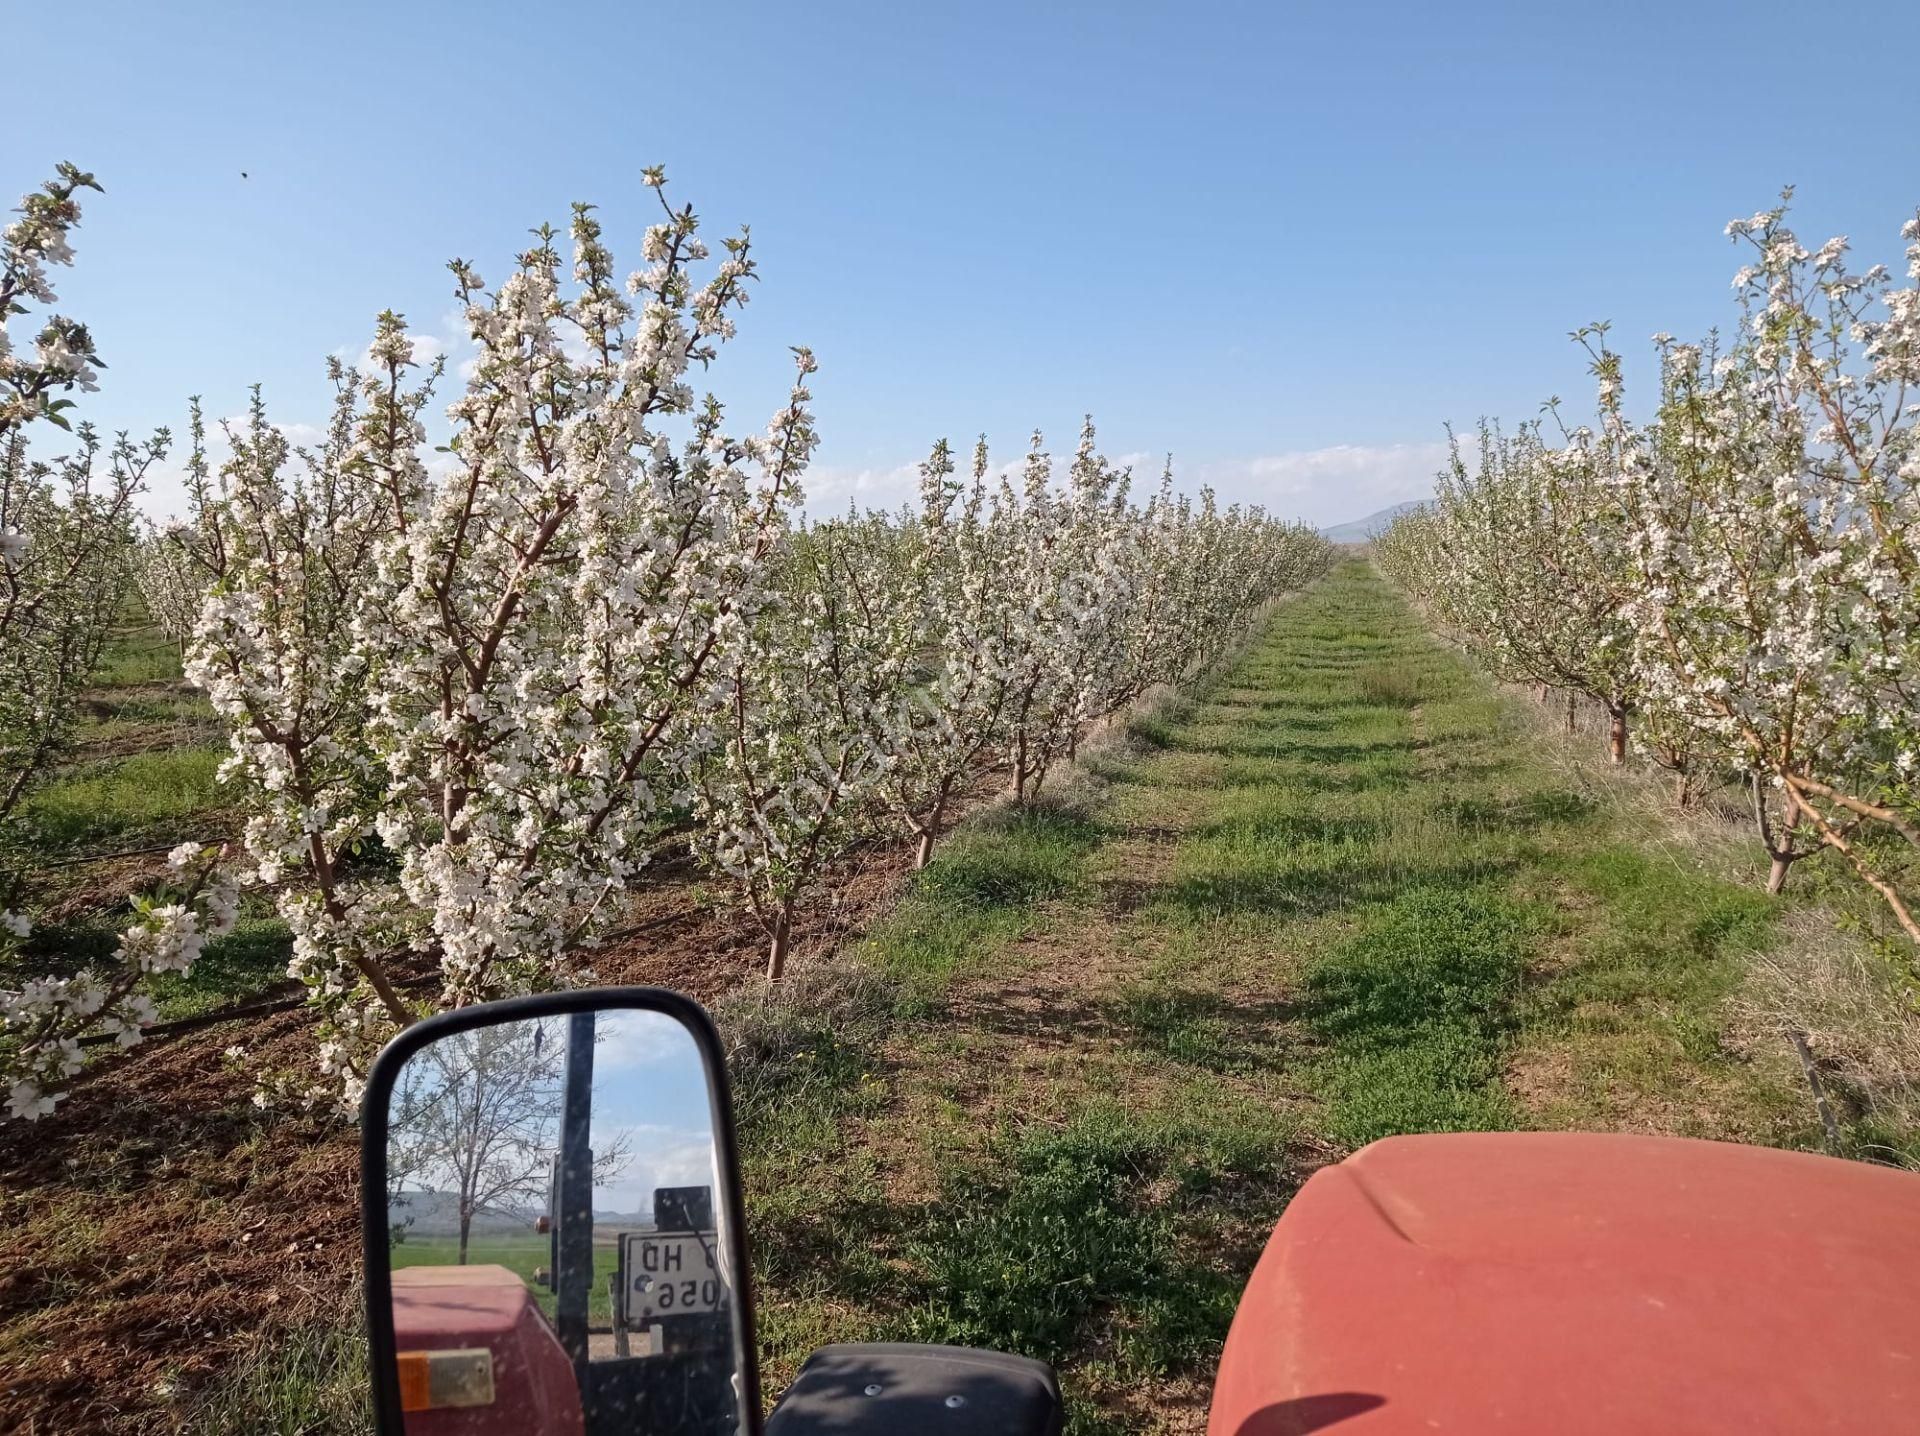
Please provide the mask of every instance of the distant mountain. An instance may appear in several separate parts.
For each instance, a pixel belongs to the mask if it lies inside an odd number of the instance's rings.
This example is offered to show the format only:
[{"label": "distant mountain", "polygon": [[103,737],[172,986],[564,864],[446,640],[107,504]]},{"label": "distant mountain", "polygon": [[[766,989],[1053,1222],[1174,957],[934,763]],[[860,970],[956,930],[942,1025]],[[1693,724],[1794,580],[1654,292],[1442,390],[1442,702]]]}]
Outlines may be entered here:
[{"label": "distant mountain", "polygon": [[1399,516],[1428,506],[1431,500],[1410,500],[1381,510],[1361,519],[1322,529],[1323,536],[1333,543],[1359,544],[1368,542],[1379,535]]},{"label": "distant mountain", "polygon": [[[414,1191],[395,1196],[389,1203],[389,1229],[423,1237],[446,1237],[458,1233],[458,1197],[453,1193]],[[476,1236],[499,1236],[531,1233],[542,1210],[530,1207],[492,1207],[475,1213],[469,1234]],[[652,1211],[625,1212],[596,1208],[593,1212],[594,1226],[614,1231],[650,1227],[653,1223]]]},{"label": "distant mountain", "polygon": [[[457,1194],[435,1192],[409,1192],[395,1197],[389,1203],[389,1225],[391,1230],[402,1230],[420,1237],[457,1235],[459,1206]],[[537,1212],[531,1209],[493,1208],[475,1212],[470,1230],[473,1235],[505,1235],[532,1232]]]}]

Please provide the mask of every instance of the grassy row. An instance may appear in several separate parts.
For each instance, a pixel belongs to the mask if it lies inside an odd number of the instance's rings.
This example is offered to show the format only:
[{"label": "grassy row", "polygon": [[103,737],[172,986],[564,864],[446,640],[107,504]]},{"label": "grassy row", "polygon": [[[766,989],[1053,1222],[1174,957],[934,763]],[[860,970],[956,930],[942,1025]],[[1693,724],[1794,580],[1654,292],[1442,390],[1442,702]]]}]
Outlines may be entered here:
[{"label": "grassy row", "polygon": [[83,856],[120,847],[206,836],[203,818],[218,811],[223,798],[214,776],[224,754],[204,746],[158,749],[77,764],[34,793],[23,806],[21,817],[45,851],[62,856]]},{"label": "grassy row", "polygon": [[185,686],[177,646],[148,622],[136,603],[104,648],[83,699],[70,762],[31,795],[18,815],[40,853],[61,857],[85,856],[138,843],[200,836],[196,826],[223,806],[214,775],[223,754],[213,730],[213,715],[204,698]]},{"label": "grassy row", "polygon": [[1135,724],[1132,748],[1094,759],[1080,804],[979,823],[942,855],[851,966],[820,986],[730,1014],[742,1038],[741,1105],[769,1379],[777,1386],[816,1344],[849,1339],[953,1340],[1027,1352],[1062,1365],[1077,1431],[1156,1429],[1198,1410],[1240,1286],[1272,1222],[1313,1165],[1393,1132],[1544,1126],[1641,1129],[1809,1146],[1818,1141],[1811,1105],[1787,1062],[1741,1047],[1732,1009],[1755,955],[1774,940],[1777,908],[1761,896],[1643,847],[1629,816],[1570,785],[1514,710],[1420,627],[1377,578],[1353,565],[1279,614],[1260,643],[1212,690]]}]

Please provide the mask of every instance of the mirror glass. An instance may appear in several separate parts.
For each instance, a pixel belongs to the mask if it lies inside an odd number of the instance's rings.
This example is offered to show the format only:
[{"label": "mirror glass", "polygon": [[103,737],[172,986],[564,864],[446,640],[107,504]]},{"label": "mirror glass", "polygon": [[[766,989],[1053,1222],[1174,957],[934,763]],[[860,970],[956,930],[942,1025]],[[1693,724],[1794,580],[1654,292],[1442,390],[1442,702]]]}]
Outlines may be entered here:
[{"label": "mirror glass", "polygon": [[737,1433],[742,1428],[738,1245],[726,1225],[706,1063],[695,1037],[675,1018],[651,1010],[619,1009],[515,1019],[448,1033],[415,1053],[400,1071],[387,1106],[387,1243],[400,1388],[408,1436],[485,1431],[580,1436],[620,1433]]}]

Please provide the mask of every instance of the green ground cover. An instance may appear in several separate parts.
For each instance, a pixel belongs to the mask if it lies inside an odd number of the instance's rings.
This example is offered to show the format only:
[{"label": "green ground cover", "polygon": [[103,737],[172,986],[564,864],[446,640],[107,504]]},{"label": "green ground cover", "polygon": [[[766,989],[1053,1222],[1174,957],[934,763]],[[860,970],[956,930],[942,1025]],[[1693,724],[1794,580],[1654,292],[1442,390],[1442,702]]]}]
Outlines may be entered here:
[{"label": "green ground cover", "polygon": [[1085,761],[1090,777],[1061,806],[987,816],[954,841],[858,954],[859,967],[830,998],[777,1004],[754,1017],[787,1030],[740,1078],[747,1182],[771,1386],[824,1341],[896,1338],[980,1343],[1042,1356],[1062,1366],[1077,1432],[1179,1428],[1198,1419],[1237,1295],[1272,1223],[1313,1167],[1396,1132],[1542,1127],[1650,1130],[1815,1147],[1813,1109],[1784,1064],[1745,1057],[1730,1038],[1730,1003],[1753,953],[1771,943],[1776,909],[1755,893],[1647,853],[1630,818],[1568,783],[1521,712],[1428,633],[1369,567],[1352,562],[1277,613],[1231,672],[1135,725],[1131,741]]}]

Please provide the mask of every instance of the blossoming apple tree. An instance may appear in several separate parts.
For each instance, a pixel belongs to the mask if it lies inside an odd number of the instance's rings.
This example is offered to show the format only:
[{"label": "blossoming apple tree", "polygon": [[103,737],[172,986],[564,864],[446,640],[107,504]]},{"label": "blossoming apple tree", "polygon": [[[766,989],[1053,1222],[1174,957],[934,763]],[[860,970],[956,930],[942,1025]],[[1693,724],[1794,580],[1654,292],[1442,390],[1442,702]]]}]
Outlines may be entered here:
[{"label": "blossoming apple tree", "polygon": [[[1920,427],[1910,397],[1920,385],[1920,286],[1898,289],[1883,266],[1851,273],[1842,239],[1809,253],[1786,226],[1784,205],[1729,226],[1755,258],[1737,277],[1744,312],[1740,338],[1724,353],[1665,343],[1666,393],[1655,435],[1629,485],[1643,580],[1628,609],[1638,635],[1638,664],[1659,701],[1753,776],[1757,816],[1774,861],[1769,885],[1776,888],[1807,843],[1834,853],[1881,898],[1906,936],[1920,943],[1912,896],[1897,879],[1920,852],[1915,783],[1920,756],[1920,605],[1915,599],[1916,541],[1920,535]],[[1920,218],[1907,224],[1908,277],[1920,282]]]},{"label": "blossoming apple tree", "polygon": [[[125,593],[135,494],[169,446],[164,429],[145,442],[120,435],[108,443],[87,423],[74,424],[72,391],[91,392],[103,367],[87,325],[54,313],[42,320],[28,350],[15,345],[12,322],[56,301],[49,267],[70,264],[81,190],[100,188],[89,174],[64,163],[42,190],[23,199],[17,220],[0,233],[0,954],[18,966],[35,940],[30,875],[21,857],[20,804],[66,749],[79,694],[92,671]],[[32,1119],[54,1110],[60,1085],[84,1063],[80,1037],[98,1031],[131,1046],[154,1015],[142,988],[153,973],[189,969],[206,940],[230,928],[236,908],[232,886],[215,872],[218,857],[189,844],[173,852],[168,886],[141,897],[108,967],[82,966],[58,958],[18,986],[0,989],[0,1074],[8,1115]],[[78,447],[51,459],[36,458],[28,447],[34,427],[71,431]]]},{"label": "blossoming apple tree", "polygon": [[[1882,900],[1896,929],[1920,944],[1914,884],[1920,861],[1920,597],[1920,216],[1906,223],[1906,285],[1881,266],[1851,270],[1844,238],[1808,251],[1788,227],[1783,204],[1728,226],[1752,258],[1736,277],[1742,323],[1728,344],[1682,345],[1660,335],[1661,401],[1651,421],[1635,428],[1621,411],[1618,360],[1600,344],[1591,347],[1601,385],[1600,440],[1578,430],[1561,449],[1529,441],[1500,449],[1492,482],[1442,484],[1436,511],[1399,522],[1380,545],[1382,564],[1495,662],[1514,655],[1528,675],[1604,695],[1560,666],[1535,662],[1556,630],[1554,594],[1564,617],[1586,621],[1585,642],[1643,716],[1642,746],[1685,773],[1708,764],[1747,783],[1776,892],[1796,860],[1829,851]],[[1557,510],[1552,485],[1579,476],[1574,514]]]},{"label": "blossoming apple tree", "polygon": [[696,851],[708,864],[736,880],[769,942],[767,978],[777,981],[786,965],[796,901],[852,842],[872,832],[879,815],[878,789],[900,753],[919,638],[913,599],[896,600],[895,535],[883,518],[849,518],[821,523],[792,535],[773,596],[720,661],[720,681],[728,699],[718,744],[696,761]]},{"label": "blossoming apple tree", "polygon": [[1091,726],[1158,683],[1179,681],[1220,658],[1268,599],[1324,570],[1331,550],[1310,530],[1173,494],[1170,475],[1143,509],[1129,499],[1129,474],[1097,452],[1089,422],[1061,486],[1037,436],[1018,484],[993,475],[983,440],[966,487],[942,442],[926,462],[918,511],[803,520],[801,479],[815,445],[806,350],[789,398],[763,434],[735,435],[717,398],[697,399],[689,376],[716,360],[755,273],[744,232],[713,263],[694,213],[662,199],[662,217],[643,237],[644,268],[621,284],[594,210],[575,207],[569,256],[546,228],[494,288],[463,260],[450,266],[473,348],[440,445],[428,435],[442,364],[425,361],[400,315],[382,314],[363,363],[330,365],[334,406],[319,442],[296,448],[255,395],[247,416],[226,426],[227,459],[213,472],[195,406],[187,523],[147,536],[138,567],[156,617],[185,636],[187,677],[206,692],[229,737],[223,774],[245,804],[244,860],[182,848],[175,894],[152,905],[151,938],[126,943],[127,981],[72,1007],[79,1020],[121,1023],[146,971],[178,970],[231,914],[234,881],[267,888],[294,936],[291,966],[319,1013],[321,1076],[295,1095],[350,1101],[379,1042],[429,1009],[581,978],[578,955],[614,925],[657,849],[681,844],[735,885],[766,935],[771,978],[786,964],[797,904],[852,844],[902,827],[923,866],[968,785],[998,770],[1026,802]]},{"label": "blossoming apple tree", "polygon": [[206,689],[232,735],[227,771],[254,799],[244,840],[259,880],[283,883],[279,909],[294,931],[294,968],[326,1015],[323,1067],[351,1093],[377,1043],[423,1008],[408,984],[431,988],[424,1005],[455,1004],[557,978],[560,958],[607,926],[669,813],[693,803],[695,761],[715,745],[732,696],[723,660],[757,624],[814,435],[804,380],[814,361],[798,350],[800,381],[764,435],[730,435],[719,400],[697,398],[688,376],[730,338],[755,268],[743,233],[702,281],[693,272],[710,255],[691,207],[673,209],[661,195],[664,218],[646,231],[643,268],[621,285],[592,208],[575,207],[570,276],[552,230],[543,230],[497,289],[461,260],[450,266],[477,353],[441,460],[428,448],[423,419],[438,366],[420,367],[401,318],[382,315],[365,373],[338,371],[340,399],[326,445],[297,459],[260,413],[234,444],[214,513],[220,568],[190,650],[188,675]]}]

